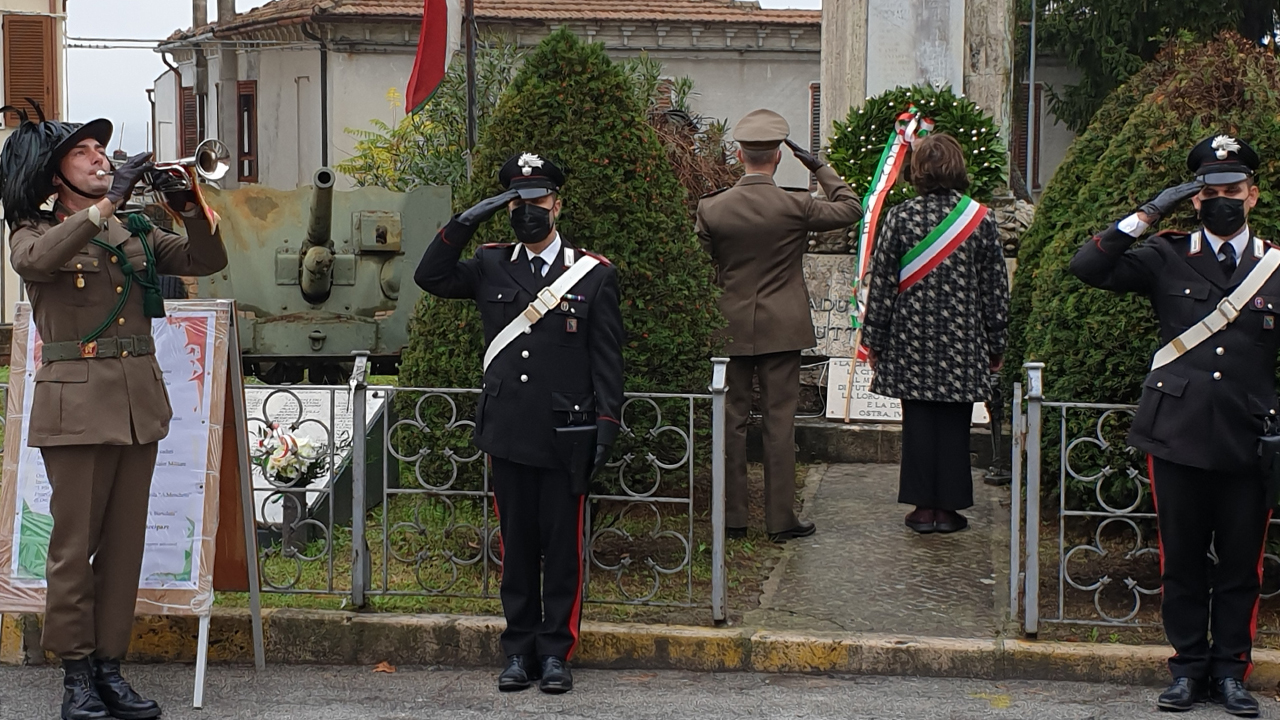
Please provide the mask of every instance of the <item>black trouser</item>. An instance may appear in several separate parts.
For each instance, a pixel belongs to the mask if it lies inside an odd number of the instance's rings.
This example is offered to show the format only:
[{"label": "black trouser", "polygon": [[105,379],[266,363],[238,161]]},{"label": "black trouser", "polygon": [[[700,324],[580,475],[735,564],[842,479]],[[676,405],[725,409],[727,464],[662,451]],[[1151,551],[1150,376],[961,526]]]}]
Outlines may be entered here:
[{"label": "black trouser", "polygon": [[973,409],[973,403],[952,403],[903,400],[902,453],[898,502],[928,509],[957,511],[973,506],[973,492],[970,453],[970,433]]},{"label": "black trouser", "polygon": [[507,626],[501,637],[504,655],[553,656],[568,660],[572,655],[578,643],[582,600],[583,496],[571,495],[568,471],[535,467],[492,457],[492,482],[500,524],[503,559],[501,597]]},{"label": "black trouser", "polygon": [[[1255,471],[1208,471],[1151,457],[1150,470],[1158,518],[1163,590],[1163,621],[1167,638],[1177,653],[1169,662],[1170,673],[1175,677],[1245,679],[1252,668],[1251,654],[1260,593],[1263,547],[1271,512],[1265,507],[1262,477]],[[1211,546],[1218,560],[1215,567],[1208,556]]]}]

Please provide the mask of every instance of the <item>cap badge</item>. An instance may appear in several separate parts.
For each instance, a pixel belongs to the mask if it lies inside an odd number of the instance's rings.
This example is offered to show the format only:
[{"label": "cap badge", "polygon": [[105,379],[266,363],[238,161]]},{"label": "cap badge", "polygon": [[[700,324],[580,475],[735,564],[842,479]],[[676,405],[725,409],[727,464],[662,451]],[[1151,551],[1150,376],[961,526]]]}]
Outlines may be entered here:
[{"label": "cap badge", "polygon": [[518,161],[518,165],[522,170],[522,174],[527,177],[531,175],[534,168],[543,168],[544,162],[538,155],[529,153],[523,153]]},{"label": "cap badge", "polygon": [[1237,140],[1227,135],[1220,135],[1215,138],[1212,143],[1212,147],[1216,152],[1216,156],[1218,160],[1227,160],[1229,153],[1240,151],[1241,147]]}]

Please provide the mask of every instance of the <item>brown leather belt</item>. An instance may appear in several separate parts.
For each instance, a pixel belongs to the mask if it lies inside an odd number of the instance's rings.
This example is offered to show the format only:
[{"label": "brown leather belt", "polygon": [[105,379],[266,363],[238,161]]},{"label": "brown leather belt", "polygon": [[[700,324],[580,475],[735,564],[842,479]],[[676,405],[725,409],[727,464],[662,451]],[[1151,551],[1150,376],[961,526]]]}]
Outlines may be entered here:
[{"label": "brown leather belt", "polygon": [[154,339],[150,336],[125,336],[123,337],[108,337],[84,344],[74,341],[46,343],[42,346],[41,353],[42,362],[47,363],[77,359],[127,357],[131,355],[141,356],[155,354]]}]

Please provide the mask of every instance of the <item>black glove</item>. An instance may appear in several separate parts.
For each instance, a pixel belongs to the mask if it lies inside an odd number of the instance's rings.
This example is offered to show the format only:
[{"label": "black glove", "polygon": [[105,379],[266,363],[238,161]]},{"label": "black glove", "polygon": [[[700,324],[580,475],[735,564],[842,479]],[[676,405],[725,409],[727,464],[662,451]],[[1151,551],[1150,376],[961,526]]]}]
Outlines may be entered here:
[{"label": "black glove", "polygon": [[164,195],[165,201],[172,210],[181,213],[186,211],[189,205],[198,205],[198,198],[193,190],[183,190],[181,191],[166,192]]},{"label": "black glove", "polygon": [[519,193],[513,190],[509,190],[499,195],[483,200],[460,214],[457,221],[469,227],[474,228],[489,219],[500,210],[519,197]]},{"label": "black glove", "polygon": [[122,165],[114,171],[112,186],[105,196],[118,208],[122,207],[133,192],[136,185],[153,166],[151,162],[152,153],[146,152],[131,157]]},{"label": "black glove", "polygon": [[1199,180],[1190,182],[1167,188],[1154,199],[1141,206],[1139,210],[1150,217],[1152,223],[1161,219],[1180,204],[1199,193],[1205,184]]},{"label": "black glove", "polygon": [[606,466],[609,461],[612,451],[612,445],[597,444],[596,448],[594,464],[590,478],[593,483]]},{"label": "black glove", "polygon": [[790,139],[786,139],[785,142],[799,162],[812,172],[816,172],[819,168],[823,167],[824,163],[814,155],[807,152]]}]

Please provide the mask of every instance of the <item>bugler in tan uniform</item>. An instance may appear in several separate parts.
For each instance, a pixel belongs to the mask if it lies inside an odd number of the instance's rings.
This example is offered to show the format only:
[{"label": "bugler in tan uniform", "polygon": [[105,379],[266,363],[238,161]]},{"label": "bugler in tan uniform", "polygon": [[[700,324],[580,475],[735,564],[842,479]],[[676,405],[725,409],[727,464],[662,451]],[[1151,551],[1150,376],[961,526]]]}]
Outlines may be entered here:
[{"label": "bugler in tan uniform", "polygon": [[[27,444],[41,449],[53,491],[50,506],[54,522],[46,567],[47,595],[43,645],[64,661],[63,719],[158,717],[161,708],[134,692],[119,674],[119,662],[128,650],[141,568],[150,489],[159,441],[167,435],[172,412],[152,340],[152,318],[164,316],[156,275],[207,275],[225,268],[228,256],[220,238],[197,208],[193,213],[191,192],[169,194],[168,203],[186,216],[187,238],[154,228],[137,216],[128,219],[129,228],[113,215],[149,168],[149,153],[132,159],[113,173],[103,151],[113,129],[105,119],[82,125],[48,122],[32,123],[25,120],[0,153],[0,190],[11,227],[11,263],[25,282],[41,344]],[[59,197],[52,214],[38,208],[55,191]]]},{"label": "bugler in tan uniform", "polygon": [[851,225],[861,217],[861,207],[851,188],[829,167],[788,141],[797,158],[814,173],[828,199],[818,199],[806,192],[780,189],[773,180],[789,130],[785,119],[770,110],[757,110],[744,117],[734,132],[747,173],[735,186],[704,197],[697,210],[697,231],[704,248],[711,254],[723,292],[719,304],[727,322],[729,366],[726,508],[726,523],[732,536],[744,536],[747,523],[746,428],[751,406],[753,374],[759,378],[763,416],[766,528],[775,541],[812,534],[813,524],[799,522],[794,511],[795,469],[794,418],[798,402],[801,351],[816,345],[802,263],[809,232],[834,230]]}]

